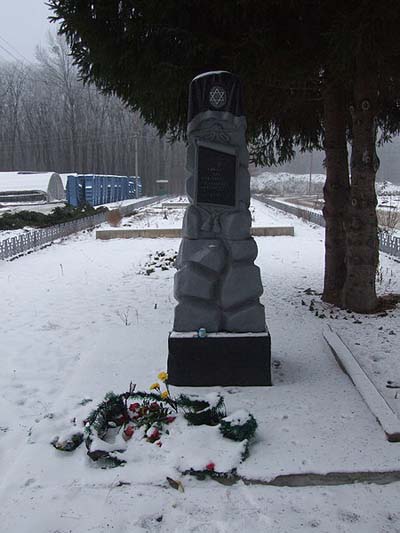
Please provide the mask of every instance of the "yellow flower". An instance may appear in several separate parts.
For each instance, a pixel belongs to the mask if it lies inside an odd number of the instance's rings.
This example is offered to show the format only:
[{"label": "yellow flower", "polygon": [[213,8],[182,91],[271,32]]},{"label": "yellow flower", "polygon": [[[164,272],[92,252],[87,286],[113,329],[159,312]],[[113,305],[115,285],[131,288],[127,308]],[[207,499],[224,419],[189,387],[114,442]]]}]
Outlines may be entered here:
[{"label": "yellow flower", "polygon": [[161,398],[164,399],[168,398],[169,396],[169,395],[168,391],[163,391],[161,394]]},{"label": "yellow flower", "polygon": [[168,378],[168,376],[167,372],[163,372],[165,371],[161,372],[157,375],[158,379],[162,381],[162,382],[166,382]]},{"label": "yellow flower", "polygon": [[158,382],[155,383],[154,383],[150,386],[150,390],[159,389],[160,389],[160,386]]}]

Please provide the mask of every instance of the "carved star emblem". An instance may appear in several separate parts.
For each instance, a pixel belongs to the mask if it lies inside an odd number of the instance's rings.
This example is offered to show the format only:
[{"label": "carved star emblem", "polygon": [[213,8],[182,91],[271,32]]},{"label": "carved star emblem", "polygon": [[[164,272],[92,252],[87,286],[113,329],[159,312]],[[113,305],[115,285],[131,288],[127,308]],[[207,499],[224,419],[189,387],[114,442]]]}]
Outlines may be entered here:
[{"label": "carved star emblem", "polygon": [[224,88],[220,86],[214,86],[210,89],[209,96],[209,102],[213,108],[219,109],[225,106],[227,97],[226,96],[226,92]]}]

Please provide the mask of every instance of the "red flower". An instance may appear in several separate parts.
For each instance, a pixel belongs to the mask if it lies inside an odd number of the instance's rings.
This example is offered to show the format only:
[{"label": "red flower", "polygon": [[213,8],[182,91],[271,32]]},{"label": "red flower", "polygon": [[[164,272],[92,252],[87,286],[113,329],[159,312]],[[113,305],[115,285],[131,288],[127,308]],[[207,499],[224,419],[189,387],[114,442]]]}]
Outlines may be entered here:
[{"label": "red flower", "polygon": [[115,423],[119,426],[122,425],[125,421],[125,416],[122,414],[120,415],[115,419]]},{"label": "red flower", "polygon": [[159,404],[156,402],[152,402],[154,403],[151,403],[149,407],[150,411],[155,411],[159,410]]},{"label": "red flower", "polygon": [[158,428],[154,428],[151,434],[149,435],[149,439],[153,442],[157,440],[160,436],[160,432],[159,432]]},{"label": "red flower", "polygon": [[172,423],[175,419],[177,417],[173,416],[169,416],[166,418],[166,422],[168,423]]},{"label": "red flower", "polygon": [[125,436],[129,439],[133,436],[134,432],[134,428],[131,426],[127,426],[124,431]]},{"label": "red flower", "polygon": [[140,404],[138,403],[133,403],[129,406],[129,410],[132,411],[136,411],[140,408]]},{"label": "red flower", "polygon": [[209,462],[206,466],[206,470],[209,471],[214,471],[215,467],[215,463],[211,462]]}]

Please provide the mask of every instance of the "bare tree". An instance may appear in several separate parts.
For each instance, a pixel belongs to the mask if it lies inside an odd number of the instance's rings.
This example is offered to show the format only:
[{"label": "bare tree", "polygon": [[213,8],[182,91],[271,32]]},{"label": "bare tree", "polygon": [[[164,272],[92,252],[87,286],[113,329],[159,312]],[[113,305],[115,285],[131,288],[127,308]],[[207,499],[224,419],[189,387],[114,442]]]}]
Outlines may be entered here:
[{"label": "bare tree", "polygon": [[166,138],[160,138],[154,128],[145,124],[139,114],[129,111],[121,100],[114,96],[107,96],[101,93],[93,86],[83,84],[79,79],[65,42],[62,37],[50,35],[47,48],[37,48],[37,64],[26,66],[16,63],[0,63],[0,170],[28,170],[130,175],[135,174],[135,136],[138,135],[138,153],[139,173],[142,178],[145,192],[149,194],[156,193],[156,179],[168,179],[171,185],[171,192],[184,192],[184,161],[185,147],[183,143],[170,144]]}]

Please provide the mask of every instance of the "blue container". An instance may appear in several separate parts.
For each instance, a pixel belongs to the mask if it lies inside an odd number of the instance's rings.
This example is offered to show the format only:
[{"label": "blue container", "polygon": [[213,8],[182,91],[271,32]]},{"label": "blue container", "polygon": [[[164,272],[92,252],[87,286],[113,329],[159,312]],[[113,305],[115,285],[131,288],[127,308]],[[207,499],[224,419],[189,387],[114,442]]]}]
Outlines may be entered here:
[{"label": "blue container", "polygon": [[136,193],[137,195],[136,188],[136,178],[132,176],[131,175],[128,179],[128,197],[129,199],[133,199],[137,198]]},{"label": "blue container", "polygon": [[137,179],[124,176],[89,175],[68,176],[67,183],[67,200],[70,205],[76,206],[85,204],[98,205],[115,202],[138,197]]},{"label": "blue container", "polygon": [[71,205],[75,207],[82,205],[86,203],[85,198],[85,179],[81,176],[70,175],[67,179],[66,193],[67,201]]},{"label": "blue container", "polygon": [[138,198],[142,197],[143,193],[142,192],[142,181],[141,177],[136,177],[136,198]]},{"label": "blue container", "polygon": [[128,180],[129,185],[128,198],[132,199],[139,198],[142,196],[142,181],[140,177],[130,176]]}]

